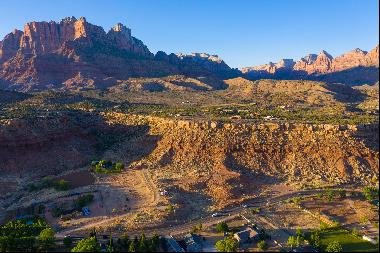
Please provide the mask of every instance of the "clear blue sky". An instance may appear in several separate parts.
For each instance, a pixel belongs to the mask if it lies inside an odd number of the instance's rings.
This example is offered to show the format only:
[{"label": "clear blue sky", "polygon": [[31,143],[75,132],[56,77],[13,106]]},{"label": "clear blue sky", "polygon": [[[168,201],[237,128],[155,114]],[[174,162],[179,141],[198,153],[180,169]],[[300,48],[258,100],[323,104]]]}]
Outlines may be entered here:
[{"label": "clear blue sky", "polygon": [[232,67],[239,67],[257,65],[271,61],[275,62],[282,58],[292,58],[297,59],[309,53],[317,53],[323,49],[335,56],[358,47],[364,50],[369,50],[379,43],[379,25],[378,0],[110,0],[106,1],[74,0],[57,1],[49,0],[9,0],[1,2],[0,29],[1,39],[15,28],[22,29],[24,23],[31,21],[42,21],[59,20],[67,16],[85,16],[89,22],[102,26],[106,31],[117,22],[122,22],[132,29],[132,34],[143,41],[153,53],[159,50],[176,53],[205,52],[219,55]]}]

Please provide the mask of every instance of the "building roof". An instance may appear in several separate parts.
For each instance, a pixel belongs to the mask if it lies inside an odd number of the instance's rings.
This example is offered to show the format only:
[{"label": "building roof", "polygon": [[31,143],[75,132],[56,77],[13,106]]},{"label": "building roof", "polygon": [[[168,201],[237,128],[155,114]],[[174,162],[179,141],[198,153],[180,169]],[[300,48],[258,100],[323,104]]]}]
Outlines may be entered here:
[{"label": "building roof", "polygon": [[236,236],[241,240],[247,240],[247,239],[255,237],[258,233],[254,230],[251,228],[249,227],[244,230],[240,231],[236,233],[235,232],[235,236]]},{"label": "building roof", "polygon": [[192,234],[187,234],[184,238],[184,243],[185,241],[187,251],[190,252],[198,252],[200,251],[202,247],[201,244],[201,240],[199,236],[191,233]]},{"label": "building roof", "polygon": [[184,250],[172,236],[166,236],[165,238],[167,242],[171,249],[175,252],[185,252]]}]

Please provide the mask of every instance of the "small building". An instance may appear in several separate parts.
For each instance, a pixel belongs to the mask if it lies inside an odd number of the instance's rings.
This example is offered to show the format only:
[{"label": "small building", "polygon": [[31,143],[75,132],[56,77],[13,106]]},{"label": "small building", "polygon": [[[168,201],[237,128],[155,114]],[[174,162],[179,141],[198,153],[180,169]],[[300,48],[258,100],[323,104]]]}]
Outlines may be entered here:
[{"label": "small building", "polygon": [[252,227],[247,227],[247,228],[234,234],[234,237],[240,244],[249,243],[250,241],[258,238],[258,232],[251,228]]},{"label": "small building", "polygon": [[202,243],[201,239],[198,235],[191,233],[189,234],[188,234],[184,237],[184,241],[186,245],[186,252],[200,252],[202,249]]}]

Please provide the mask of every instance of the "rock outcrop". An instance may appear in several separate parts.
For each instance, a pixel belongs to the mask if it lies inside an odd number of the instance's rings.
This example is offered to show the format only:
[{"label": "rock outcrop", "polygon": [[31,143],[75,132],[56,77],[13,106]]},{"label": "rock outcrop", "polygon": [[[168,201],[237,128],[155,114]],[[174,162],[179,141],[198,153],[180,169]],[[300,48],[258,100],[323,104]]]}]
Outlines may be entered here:
[{"label": "rock outcrop", "polygon": [[310,54],[302,58],[296,62],[290,59],[284,59],[277,63],[271,63],[258,66],[242,68],[241,70],[247,77],[255,79],[269,78],[282,79],[286,78],[293,79],[302,79],[319,80],[331,82],[340,82],[348,84],[358,84],[367,83],[372,84],[378,82],[379,52],[379,46],[377,46],[369,52],[364,51],[358,48],[335,58],[323,50],[318,55],[314,54]]}]

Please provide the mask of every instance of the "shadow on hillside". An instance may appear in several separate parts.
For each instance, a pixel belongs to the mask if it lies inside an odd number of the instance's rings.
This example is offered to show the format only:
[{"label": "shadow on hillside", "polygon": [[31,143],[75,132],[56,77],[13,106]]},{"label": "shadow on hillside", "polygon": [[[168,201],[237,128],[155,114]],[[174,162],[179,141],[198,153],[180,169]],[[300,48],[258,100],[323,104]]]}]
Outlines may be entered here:
[{"label": "shadow on hillside", "polygon": [[379,67],[366,67],[360,66],[349,69],[337,72],[317,76],[313,79],[331,83],[340,83],[351,86],[358,86],[367,84],[371,85],[379,81]]},{"label": "shadow on hillside", "polygon": [[360,103],[365,101],[368,96],[362,92],[351,87],[340,83],[327,83],[324,87],[328,90],[333,93],[334,99],[335,99],[340,102],[347,103]]},{"label": "shadow on hillside", "polygon": [[224,163],[225,166],[235,172],[239,173],[240,175],[238,178],[232,179],[227,182],[235,188],[231,191],[234,196],[238,198],[245,195],[249,195],[258,191],[264,185],[269,185],[278,183],[281,179],[271,176],[264,174],[259,167],[257,172],[245,166],[240,164],[234,157],[231,153],[227,153]]},{"label": "shadow on hillside", "polygon": [[10,104],[22,101],[27,99],[31,97],[31,95],[26,94],[18,92],[4,90],[0,90],[0,104]]},{"label": "shadow on hillside", "polygon": [[374,66],[368,67],[359,66],[353,68],[341,71],[326,74],[316,75],[310,75],[305,71],[291,71],[291,72],[284,70],[283,71],[279,70],[274,74],[271,74],[265,71],[252,71],[244,75],[249,79],[254,80],[264,79],[287,80],[299,80],[303,79],[308,80],[321,81],[329,83],[339,83],[350,86],[358,86],[367,84],[371,85],[379,81],[379,68]]},{"label": "shadow on hillside", "polygon": [[[10,173],[22,178],[26,177],[35,178],[48,175],[52,175],[68,170],[90,165],[92,160],[101,160],[103,152],[112,148],[116,145],[124,141],[128,140],[130,154],[126,166],[133,162],[138,160],[143,156],[152,152],[159,138],[156,136],[149,135],[149,126],[145,125],[140,125],[108,124],[102,116],[95,113],[91,113],[80,110],[67,109],[57,111],[42,115],[32,115],[3,127],[6,129],[13,129],[14,135],[5,135],[0,144],[0,159],[8,166],[4,167],[0,166],[0,173]],[[147,146],[148,139],[150,144]],[[140,149],[144,151],[139,153]],[[140,144],[137,140],[141,140]],[[28,164],[27,168],[24,164]]]}]

